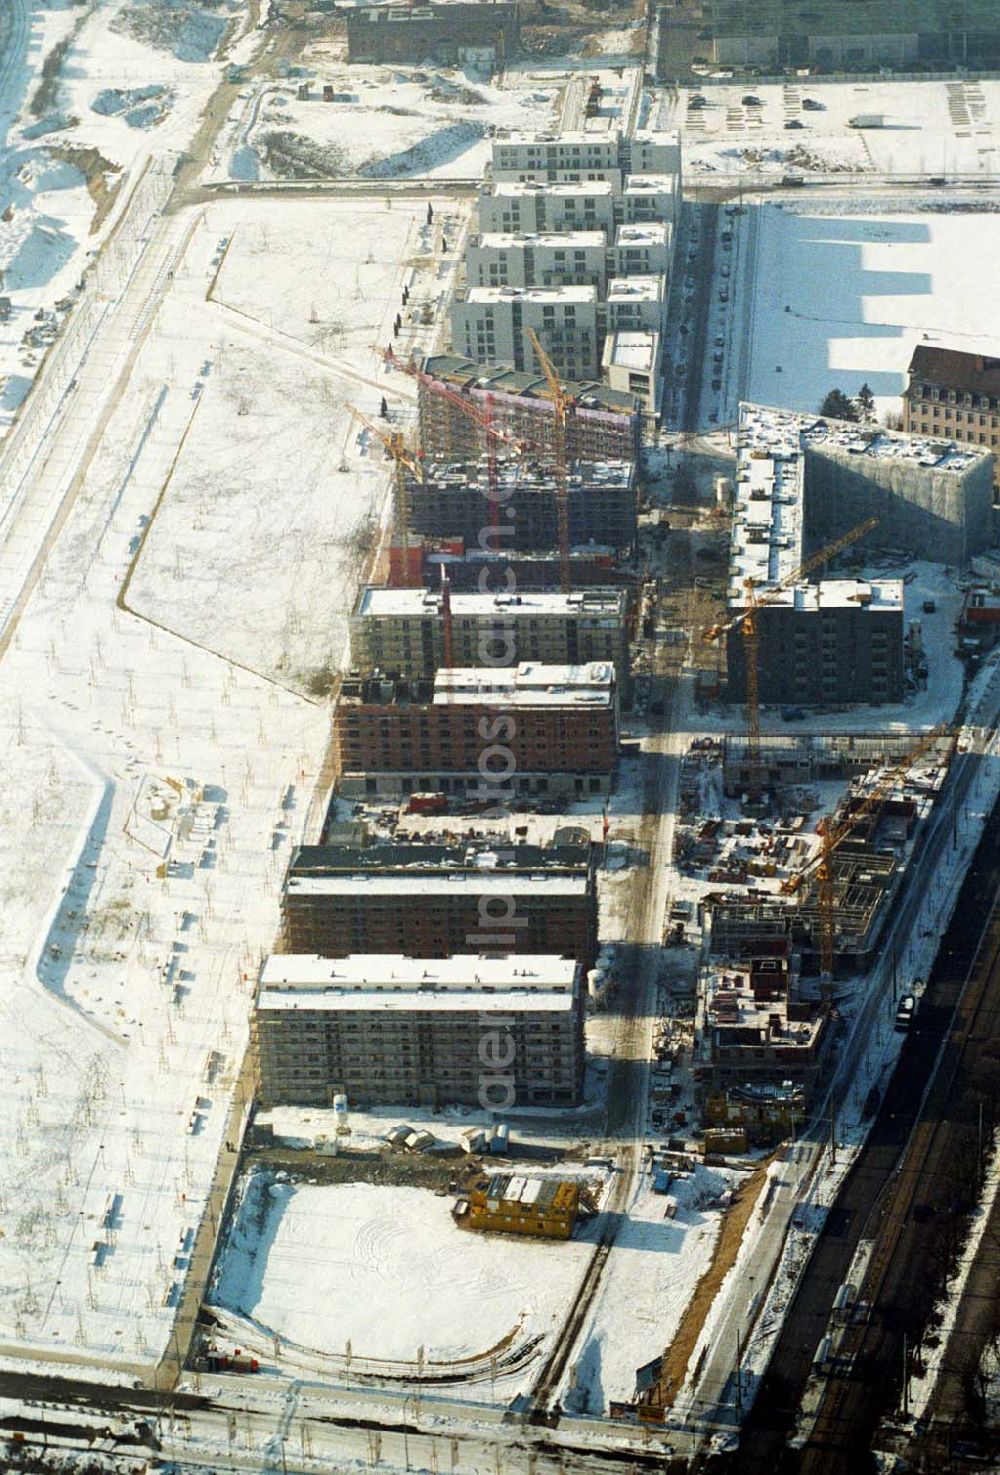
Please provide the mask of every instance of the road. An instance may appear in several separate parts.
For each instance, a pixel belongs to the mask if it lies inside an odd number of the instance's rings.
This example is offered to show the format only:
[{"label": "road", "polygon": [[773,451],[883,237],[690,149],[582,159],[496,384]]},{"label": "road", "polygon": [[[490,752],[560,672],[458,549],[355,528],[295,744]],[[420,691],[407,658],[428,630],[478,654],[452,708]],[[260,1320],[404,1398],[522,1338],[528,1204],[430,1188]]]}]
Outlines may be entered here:
[{"label": "road", "polygon": [[532,1417],[542,1421],[553,1408],[575,1350],[590,1336],[589,1314],[596,1304],[603,1277],[640,1181],[646,1132],[656,997],[660,966],[660,948],[668,894],[669,870],[658,858],[672,853],[681,740],[674,733],[672,719],[681,687],[671,682],[669,714],[661,730],[653,734],[646,745],[642,822],[636,844],[649,858],[648,864],[639,868],[630,900],[627,933],[630,940],[623,958],[622,975],[629,980],[616,999],[620,1020],[609,1072],[604,1150],[616,1158],[616,1177],[601,1219],[597,1245],[554,1347],[543,1364],[532,1393]]}]

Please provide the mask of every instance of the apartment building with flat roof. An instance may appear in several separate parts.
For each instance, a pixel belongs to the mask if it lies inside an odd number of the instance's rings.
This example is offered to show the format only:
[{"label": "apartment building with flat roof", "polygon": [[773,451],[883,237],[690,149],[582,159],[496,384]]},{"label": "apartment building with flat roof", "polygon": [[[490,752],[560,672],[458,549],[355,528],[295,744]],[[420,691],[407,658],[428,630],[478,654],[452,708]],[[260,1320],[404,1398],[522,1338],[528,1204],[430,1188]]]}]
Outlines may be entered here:
[{"label": "apartment building with flat roof", "polygon": [[512,801],[518,797],[570,798],[610,792],[617,752],[618,708],[615,674],[609,662],[597,662],[578,667],[525,664],[512,669],[454,668],[439,671],[434,681],[390,681],[377,677],[344,679],[334,715],[333,750],[339,791],[343,797],[375,796],[396,798],[416,792],[436,792],[467,797],[495,796],[494,784],[500,781]]},{"label": "apartment building with flat roof", "polygon": [[569,592],[535,591],[506,595],[475,594],[369,586],[362,591],[350,622],[351,664],[361,674],[379,671],[406,677],[430,676],[445,664],[446,625],[450,629],[451,665],[517,665],[528,660],[567,666],[607,660],[615,666],[620,686],[628,676],[627,597],[625,590],[590,590]]},{"label": "apartment building with flat roof", "polygon": [[[537,461],[527,456],[499,462],[493,487],[486,458],[474,464],[423,462],[421,478],[406,476],[409,525],[412,532],[428,539],[460,538],[466,547],[481,546],[484,526],[492,521],[491,488],[503,510],[504,534],[501,547],[510,554],[558,548],[559,528],[554,469],[547,451],[543,460]],[[570,542],[573,548],[600,547],[626,553],[633,551],[637,533],[638,495],[634,464],[629,461],[572,461],[567,472],[567,507]]]},{"label": "apartment building with flat roof", "polygon": [[573,379],[599,377],[602,328],[597,290],[593,285],[548,287],[471,287],[454,299],[451,310],[452,341],[456,350],[474,358],[513,363],[516,369],[541,370],[530,336],[533,330],[560,375]]},{"label": "apartment building with flat roof", "polygon": [[260,974],[254,1018],[262,1105],[329,1105],[339,1093],[356,1102],[440,1106],[459,1104],[483,1107],[481,1093],[488,1080],[479,1044],[488,1032],[495,1032],[502,1044],[503,1069],[493,1072],[494,1105],[573,1105],[581,1098],[584,1068],[582,967],[572,959],[552,954],[487,957],[467,953],[443,958],[358,954],[334,959],[313,955],[274,954],[265,961]]},{"label": "apartment building with flat roof", "polygon": [[446,957],[471,951],[488,954],[549,953],[577,958],[589,966],[596,953],[596,884],[594,847],[587,845],[548,847],[516,845],[413,843],[394,845],[300,847],[290,864],[282,894],[281,951],[337,957],[355,952],[404,953],[416,957]]},{"label": "apartment building with flat roof", "polygon": [[523,234],[570,233],[578,231],[601,230],[611,237],[617,222],[615,189],[611,180],[598,179],[587,181],[548,184],[537,180],[521,181],[506,180],[488,181],[480,188],[478,199],[478,222],[480,231]]}]

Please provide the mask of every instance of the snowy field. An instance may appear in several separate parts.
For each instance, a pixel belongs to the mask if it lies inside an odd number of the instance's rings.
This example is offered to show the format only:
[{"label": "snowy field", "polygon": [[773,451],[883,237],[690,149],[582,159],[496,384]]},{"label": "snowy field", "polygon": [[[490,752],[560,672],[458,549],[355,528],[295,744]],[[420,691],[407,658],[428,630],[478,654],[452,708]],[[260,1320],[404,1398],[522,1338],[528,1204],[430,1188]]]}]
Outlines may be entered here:
[{"label": "snowy field", "polygon": [[[24,0],[4,0],[11,10],[9,44],[0,56],[0,262],[12,310],[9,321],[0,323],[0,434],[6,429],[28,391],[48,342],[64,321],[90,251],[113,225],[116,201],[127,193],[122,182],[136,175],[153,156],[184,149],[222,72],[223,60],[214,53],[220,41],[230,56],[253,50],[258,38],[254,32],[241,39],[248,9],[243,0],[234,0],[213,16],[186,0],[160,21],[161,44],[153,44],[149,7],[134,0],[99,0],[85,10],[68,4],[40,5]],[[60,48],[64,53],[56,85],[39,99],[42,63]],[[25,332],[36,333],[37,342],[23,342]],[[38,311],[49,315],[43,324],[35,318]]]},{"label": "snowy field", "polygon": [[289,1354],[316,1352],[356,1362],[358,1372],[368,1363],[463,1363],[474,1382],[490,1377],[489,1359],[557,1330],[594,1245],[585,1238],[554,1242],[460,1230],[451,1216],[451,1199],[423,1189],[354,1183],[325,1186],[294,1185],[257,1174],[251,1179],[222,1257],[211,1301],[251,1320],[241,1346],[257,1332],[280,1337]]},{"label": "snowy field", "polygon": [[[3,909],[0,1158],[0,1348],[45,1359],[77,1354],[112,1376],[140,1372],[165,1349],[221,1150],[239,1131],[237,1086],[256,962],[273,945],[280,881],[289,847],[305,832],[328,731],[327,706],[306,694],[304,675],[337,660],[341,621],[362,568],[344,555],[353,527],[384,509],[388,469],[346,420],[349,400],[376,411],[382,371],[369,345],[394,310],[391,253],[418,247],[423,215],[384,213],[385,256],[349,239],[357,207],[312,204],[306,232],[294,208],[225,203],[161,223],[183,245],[164,304],[135,328],[133,359],[70,512],[0,664],[0,753],[8,781],[0,823]],[[317,275],[333,249],[345,282],[337,341],[317,348],[299,277]],[[285,392],[281,431],[250,440],[241,406],[266,407],[274,424],[276,389]],[[271,316],[263,324],[212,298],[212,285],[244,304],[252,283]],[[274,249],[266,264],[252,250],[255,229],[268,229]],[[444,292],[448,276],[434,257],[426,291]],[[334,428],[316,434],[318,395]],[[420,266],[407,258],[417,298],[424,291]],[[335,464],[324,481],[314,441]],[[218,241],[235,240],[222,276]],[[317,316],[334,308],[315,285]]]},{"label": "snowy field", "polygon": [[746,289],[755,292],[748,400],[815,411],[828,390],[836,385],[852,396],[867,381],[880,413],[898,410],[914,345],[925,342],[993,355],[1000,349],[1000,298],[984,289],[1000,249],[1000,214],[840,215],[762,205],[756,262],[749,260]]},{"label": "snowy field", "polygon": [[[948,81],[825,82],[799,77],[784,84],[705,84],[706,107],[690,109],[686,103],[694,88],[676,98],[663,94],[657,113],[661,124],[683,128],[685,172],[693,176],[745,173],[750,188],[754,178],[781,173],[787,168],[849,175],[861,173],[992,174],[1000,173],[1000,81],[956,78]],[[849,128],[849,118],[865,113],[883,115],[885,127],[861,129]],[[744,97],[758,98],[761,105],[744,104]],[[806,100],[819,106],[804,107]]]},{"label": "snowy field", "polygon": [[[567,76],[558,71],[509,69],[501,85],[466,76],[462,71],[438,68],[349,66],[329,58],[323,45],[307,48],[309,99],[299,99],[295,82],[279,86],[270,81],[242,92],[220,133],[208,177],[244,179],[357,175],[372,178],[414,175],[479,177],[490,156],[490,134],[495,130],[544,130],[554,124],[556,103]],[[334,101],[323,101],[323,87],[333,88]]]},{"label": "snowy field", "polygon": [[[411,290],[408,318],[441,312],[452,268],[439,249],[443,232],[458,237],[462,223],[455,206],[437,202],[434,225],[426,223],[425,204],[397,200],[390,210],[382,203],[220,202],[201,216],[185,266],[175,277],[174,300],[185,324],[167,349],[176,371],[183,360],[191,426],[172,468],[169,491],[148,529],[128,593],[129,607],[196,642],[301,692],[323,690],[324,673],[339,667],[352,592],[377,540],[388,479],[381,449],[349,411],[352,404],[376,419],[382,393],[407,413],[411,381],[385,373],[371,346],[389,343],[404,281]],[[401,341],[407,347],[429,340],[431,329],[409,322]],[[196,350],[189,349],[186,325],[197,325]],[[200,589],[206,597],[178,599],[178,591]],[[228,536],[234,524],[242,530],[237,547]]]},{"label": "snowy field", "polygon": [[650,1170],[643,1170],[626,1221],[620,1230],[579,1352],[567,1405],[574,1411],[599,1415],[607,1413],[609,1400],[631,1400],[634,1389],[636,1369],[664,1351],[671,1342],[698,1281],[709,1267],[723,1217],[720,1201],[739,1181],[737,1173],[697,1165],[688,1179],[673,1179],[669,1194],[678,1206],[674,1219],[664,1215],[665,1197],[652,1192]]}]

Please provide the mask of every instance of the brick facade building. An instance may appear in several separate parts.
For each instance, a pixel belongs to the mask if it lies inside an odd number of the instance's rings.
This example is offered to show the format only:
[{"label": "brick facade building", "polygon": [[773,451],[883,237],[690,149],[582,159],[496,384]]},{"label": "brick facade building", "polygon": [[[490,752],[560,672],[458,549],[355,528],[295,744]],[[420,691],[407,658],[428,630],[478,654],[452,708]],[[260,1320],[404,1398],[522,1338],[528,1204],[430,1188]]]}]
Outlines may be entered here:
[{"label": "brick facade building", "polygon": [[[609,791],[616,758],[618,721],[614,670],[607,662],[582,667],[522,666],[512,670],[450,669],[439,672],[436,681],[392,682],[375,677],[344,680],[334,716],[333,747],[341,794],[397,796],[417,791],[475,795],[483,789],[487,773],[502,777],[514,795],[576,796]],[[502,739],[502,749],[491,757],[488,750]]]}]

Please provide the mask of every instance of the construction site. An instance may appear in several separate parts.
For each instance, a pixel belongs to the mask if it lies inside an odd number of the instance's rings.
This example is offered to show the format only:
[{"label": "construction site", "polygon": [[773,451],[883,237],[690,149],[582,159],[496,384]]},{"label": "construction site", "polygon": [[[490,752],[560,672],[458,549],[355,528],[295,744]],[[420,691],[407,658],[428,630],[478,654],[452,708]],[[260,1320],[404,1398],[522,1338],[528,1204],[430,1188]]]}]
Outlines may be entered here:
[{"label": "construction site", "polygon": [[[204,78],[175,54],[151,103],[178,148],[128,153],[105,231],[54,326],[21,278],[10,288],[12,318],[50,350],[1,450],[10,534],[0,547],[0,745],[12,777],[0,851],[4,860],[3,1391],[38,1417],[7,1426],[28,1444],[79,1416],[104,1419],[97,1454],[178,1468],[256,1465],[558,1475],[739,1458],[762,1389],[769,1437],[790,1413],[765,1382],[775,1346],[808,1385],[807,1413],[834,1367],[846,1387],[861,1323],[842,1314],[866,1302],[864,1255],[883,1278],[910,1218],[931,1230],[945,1296],[943,1226],[956,1214],[955,1180],[939,1169],[991,1144],[987,1049],[956,1079],[965,1093],[924,1198],[894,1199],[876,1248],[842,1265],[868,1216],[851,1173],[877,1145],[873,1204],[901,1152],[895,1082],[915,1114],[953,1016],[974,1031],[948,953],[937,955],[998,790],[993,465],[981,441],[736,401],[768,376],[751,360],[759,203],[740,181],[689,182],[708,145],[681,96],[650,85],[640,51],[658,54],[652,20],[632,5],[601,25],[584,9],[442,1],[356,10],[252,7]],[[72,49],[75,36],[142,81],[143,29],[120,0],[99,0],[75,31],[53,11],[45,37]],[[92,107],[84,45],[60,85],[108,148],[132,123]],[[855,1289],[837,1308],[823,1306],[834,1263]],[[847,250],[870,235],[830,212]]]}]

